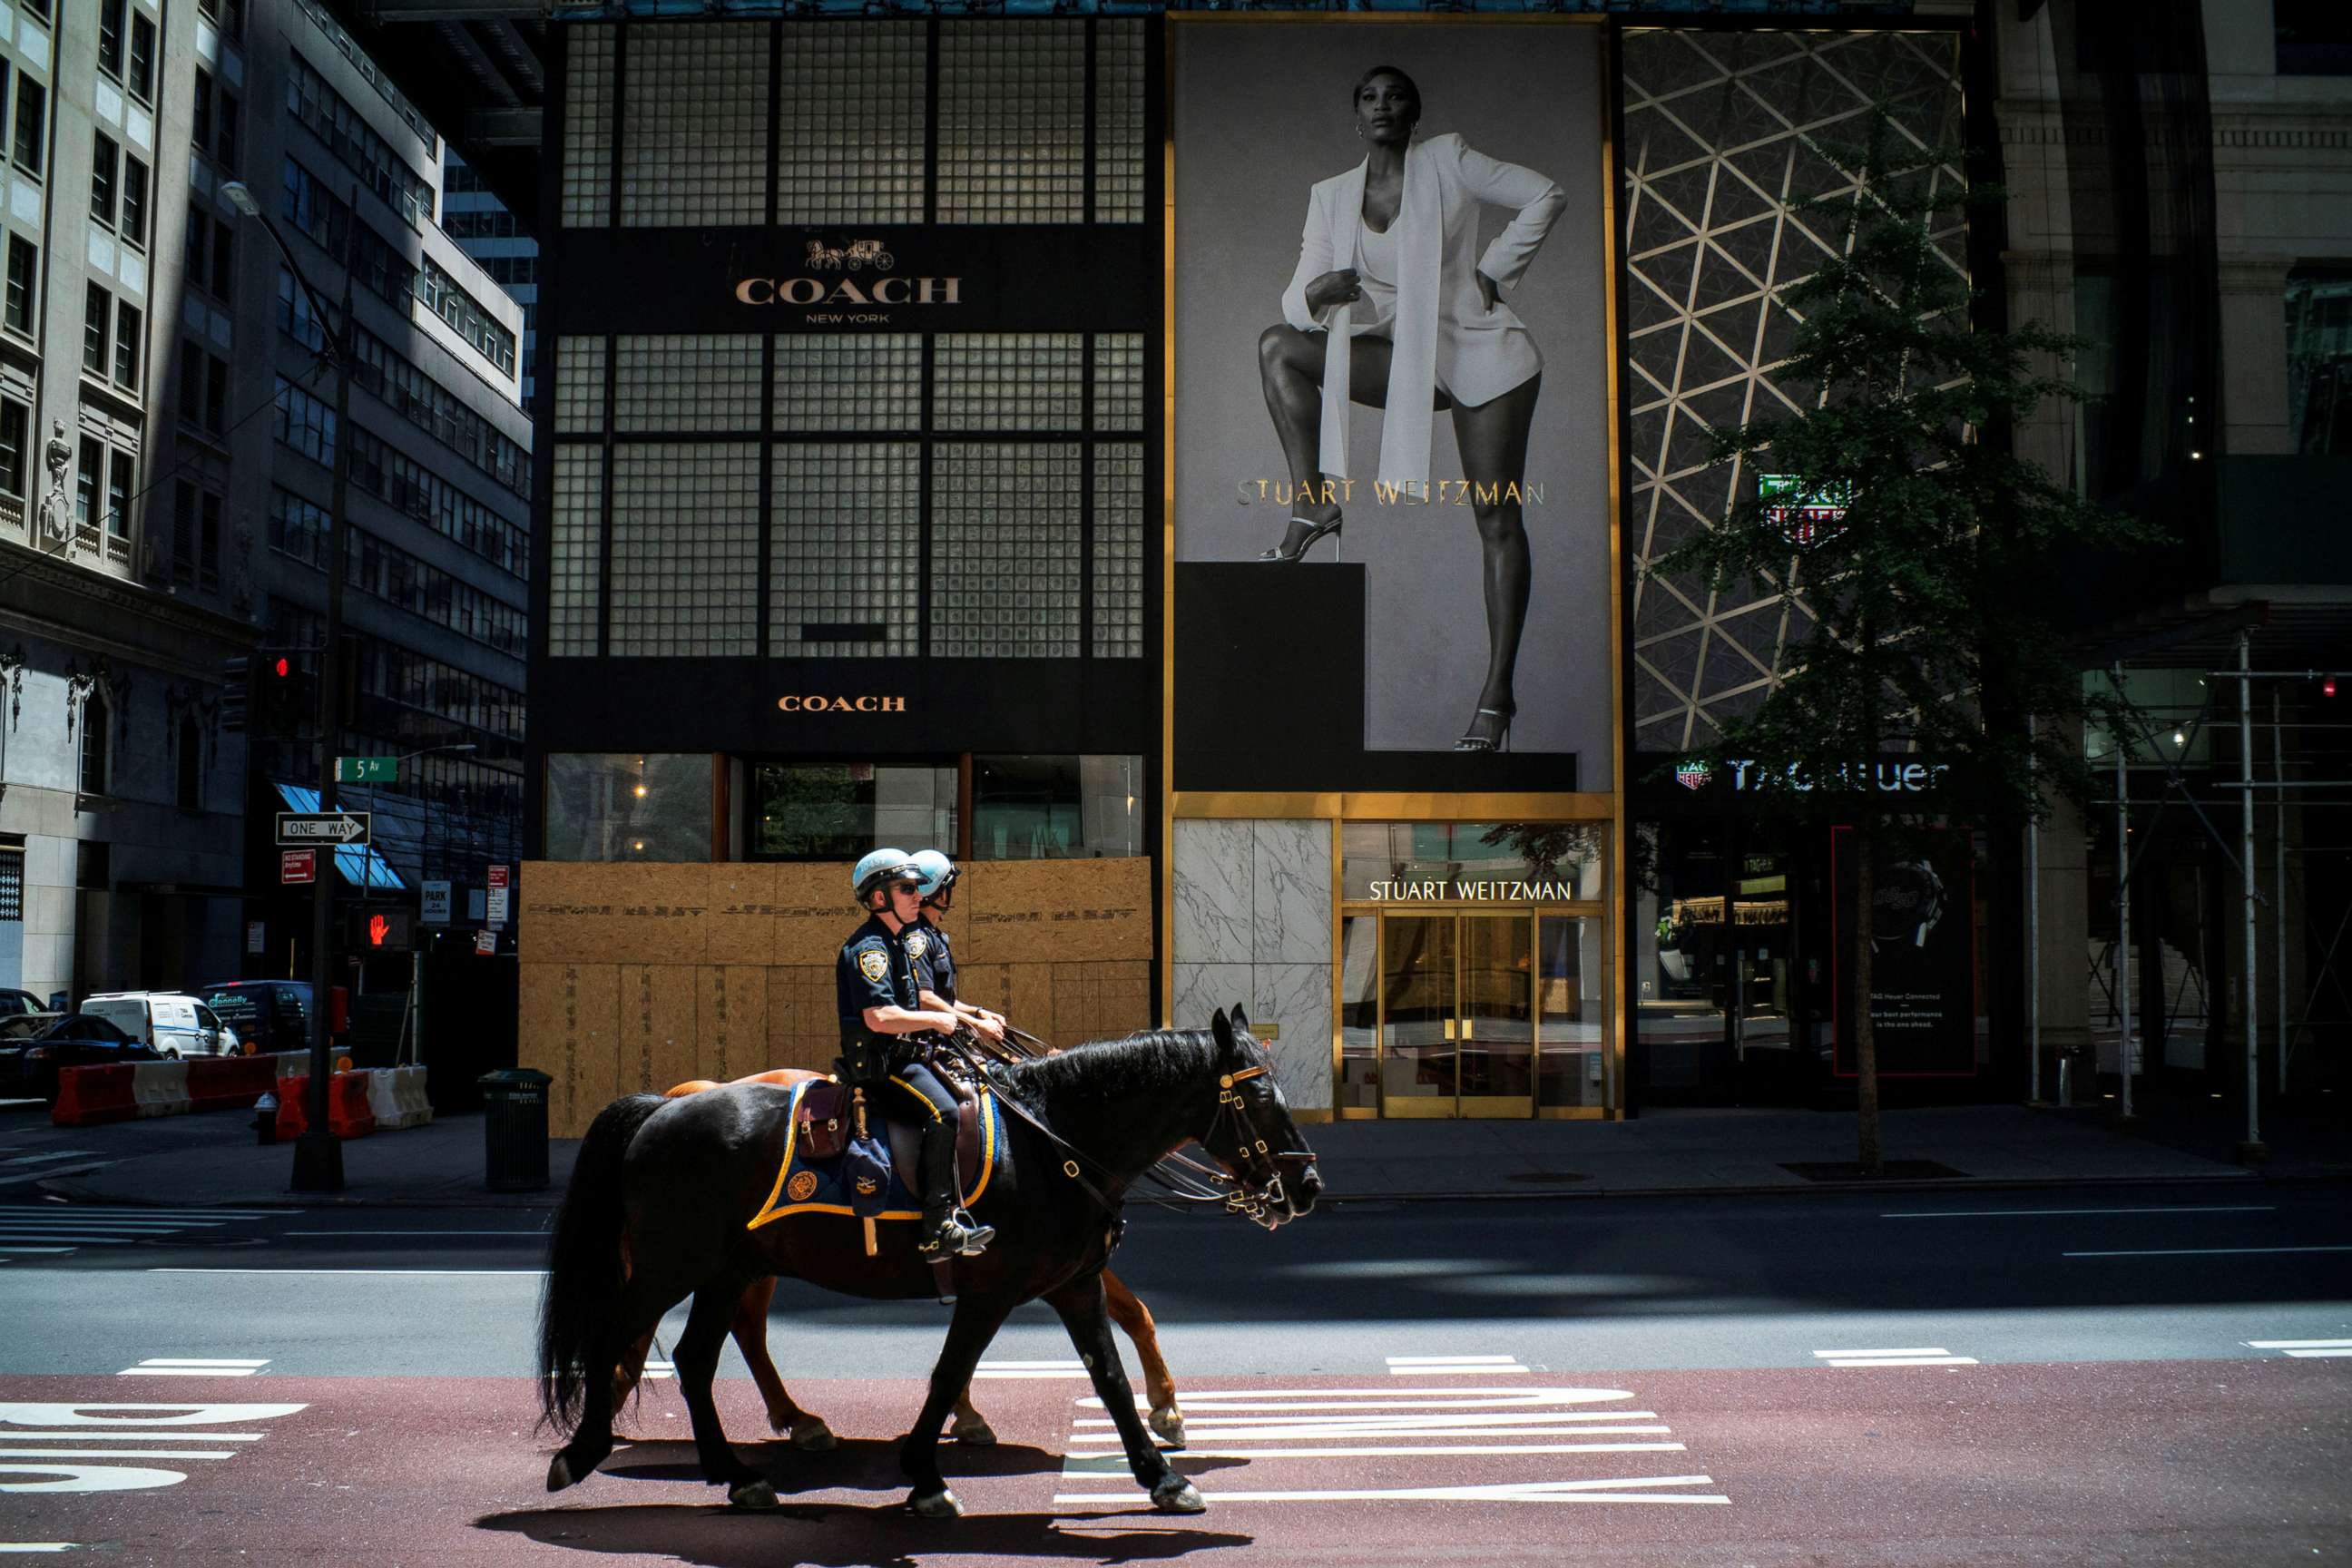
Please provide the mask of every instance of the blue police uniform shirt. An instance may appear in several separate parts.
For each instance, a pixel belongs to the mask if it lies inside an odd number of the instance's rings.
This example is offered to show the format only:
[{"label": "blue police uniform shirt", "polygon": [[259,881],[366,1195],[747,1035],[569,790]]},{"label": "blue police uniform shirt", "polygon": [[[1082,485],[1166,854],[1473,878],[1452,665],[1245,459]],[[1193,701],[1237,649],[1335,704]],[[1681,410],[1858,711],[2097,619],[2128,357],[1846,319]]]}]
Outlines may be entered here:
[{"label": "blue police uniform shirt", "polygon": [[870,1033],[862,1016],[866,1008],[895,1005],[913,1011],[920,1007],[916,978],[901,933],[893,933],[877,914],[862,922],[843,946],[836,963],[837,1003],[844,1037],[866,1038]]},{"label": "blue police uniform shirt", "polygon": [[922,921],[904,933],[904,943],[909,956],[919,986],[933,993],[952,1006],[957,1002],[955,972],[948,937],[944,930]]}]

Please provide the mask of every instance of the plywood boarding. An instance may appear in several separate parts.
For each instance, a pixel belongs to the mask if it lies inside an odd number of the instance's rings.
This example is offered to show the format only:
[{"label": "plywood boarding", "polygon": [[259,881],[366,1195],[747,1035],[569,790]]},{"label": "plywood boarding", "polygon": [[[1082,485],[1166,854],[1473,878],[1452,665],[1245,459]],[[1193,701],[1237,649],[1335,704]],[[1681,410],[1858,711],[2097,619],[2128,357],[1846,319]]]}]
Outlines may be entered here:
[{"label": "plywood boarding", "polygon": [[1051,966],[1056,1044],[1116,1037],[1151,1026],[1150,1001],[1150,973],[1148,960],[1094,963],[1058,963]]},{"label": "plywood boarding", "polygon": [[712,867],[704,864],[528,862],[521,879],[522,907],[518,936],[523,962],[695,963],[702,961],[710,921]]},{"label": "plywood boarding", "polygon": [[983,862],[971,865],[958,883],[958,909],[969,926],[969,942],[957,946],[959,960],[979,963],[1069,962],[1150,959],[1153,951],[1150,861],[1142,858]]},{"label": "plywood boarding", "polygon": [[624,965],[619,968],[617,1080],[620,1092],[661,1092],[698,1075],[696,1040],[698,1025],[694,968],[688,965]]},{"label": "plywood boarding", "polygon": [[777,961],[775,903],[779,867],[770,863],[728,862],[709,867],[711,912],[701,962],[715,964],[764,964]]},{"label": "plywood boarding", "polygon": [[840,1052],[833,968],[828,965],[770,966],[767,973],[767,1058],[761,1068],[793,1067],[824,1070]]},{"label": "plywood boarding", "polygon": [[762,961],[773,964],[824,965],[829,968],[847,937],[863,918],[856,912],[850,885],[851,866],[845,863],[787,863],[775,866],[772,952]]},{"label": "plywood boarding", "polygon": [[554,1137],[577,1137],[616,1094],[618,966],[523,963],[520,973],[519,1063],[550,1074],[550,1132]]},{"label": "plywood boarding", "polygon": [[745,965],[707,965],[697,971],[698,1034],[695,1077],[724,1082],[774,1066],[767,1058],[768,972],[763,966]]}]

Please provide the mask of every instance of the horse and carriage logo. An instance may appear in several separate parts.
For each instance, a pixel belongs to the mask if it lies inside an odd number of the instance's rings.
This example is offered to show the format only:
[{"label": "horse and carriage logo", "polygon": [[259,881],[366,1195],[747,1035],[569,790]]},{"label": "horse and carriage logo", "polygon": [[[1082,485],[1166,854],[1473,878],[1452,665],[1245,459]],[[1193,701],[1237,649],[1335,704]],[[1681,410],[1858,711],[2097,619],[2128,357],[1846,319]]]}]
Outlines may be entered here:
[{"label": "horse and carriage logo", "polygon": [[878,272],[887,272],[895,267],[896,258],[880,239],[853,239],[846,247],[829,246],[821,240],[810,239],[806,246],[806,268],[811,271],[829,270],[856,272],[869,266]]}]

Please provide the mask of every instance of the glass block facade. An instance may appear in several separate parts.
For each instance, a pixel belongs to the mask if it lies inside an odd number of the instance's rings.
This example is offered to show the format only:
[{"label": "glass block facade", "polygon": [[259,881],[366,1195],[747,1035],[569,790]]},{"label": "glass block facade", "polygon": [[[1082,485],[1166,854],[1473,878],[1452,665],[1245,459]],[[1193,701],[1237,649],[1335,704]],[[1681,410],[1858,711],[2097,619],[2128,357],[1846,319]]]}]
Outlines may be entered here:
[{"label": "glass block facade", "polygon": [[[1744,477],[1738,464],[1706,461],[1706,432],[1768,413],[1803,410],[1817,395],[1775,375],[1798,323],[1780,298],[1840,242],[1834,214],[1794,210],[1791,204],[1853,192],[1853,182],[1822,149],[1866,136],[1869,115],[1883,110],[1899,134],[1922,150],[1963,145],[1958,47],[1952,33],[1728,32],[1631,28],[1623,36],[1624,139],[1622,162],[1624,264],[1619,292],[1629,374],[1624,525],[1633,563],[1632,746],[1672,752],[1712,732],[1720,720],[1749,712],[1771,684],[1790,612],[1770,590],[1714,595],[1696,581],[1651,575],[1648,563],[1725,517]],[[1964,229],[1956,215],[1941,246],[1955,268],[1964,267]],[[1945,164],[1937,178],[1958,184],[1962,172]]]},{"label": "glass block facade", "polygon": [[1032,20],[712,22],[568,27],[561,222],[567,227],[852,223],[1142,225],[1146,207],[1148,22],[1141,18],[1049,18]]},{"label": "glass block facade", "polygon": [[873,335],[643,334],[562,338],[556,376],[550,656],[1142,658],[1148,563],[1142,335],[1009,332]]}]

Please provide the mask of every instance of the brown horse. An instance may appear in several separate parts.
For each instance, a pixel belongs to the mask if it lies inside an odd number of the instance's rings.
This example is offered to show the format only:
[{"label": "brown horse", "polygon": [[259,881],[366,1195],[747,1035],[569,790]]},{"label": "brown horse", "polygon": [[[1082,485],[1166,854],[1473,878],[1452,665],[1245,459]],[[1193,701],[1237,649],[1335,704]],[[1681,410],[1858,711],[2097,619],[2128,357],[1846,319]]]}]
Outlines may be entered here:
[{"label": "brown horse", "polygon": [[[732,1321],[731,1332],[766,1405],[770,1426],[801,1450],[824,1451],[835,1447],[838,1439],[823,1417],[799,1407],[784,1385],[766,1347],[768,1316],[776,1283],[771,1275],[746,1289]],[[1109,1316],[1133,1343],[1142,1365],[1150,1405],[1150,1428],[1173,1448],[1185,1447],[1184,1421],[1171,1374],[1160,1352],[1151,1313],[1108,1268],[1101,1274]],[[984,1447],[997,1441],[992,1427],[973,1405],[969,1384],[956,1401],[950,1432],[958,1443]],[[617,1407],[638,1384],[655,1335],[649,1331],[625,1356],[614,1377],[614,1402]],[[791,1085],[828,1076],[806,1069],[777,1068],[731,1080],[735,1084]],[[667,1089],[664,1099],[676,1099],[722,1086],[716,1080],[693,1079]]]}]

